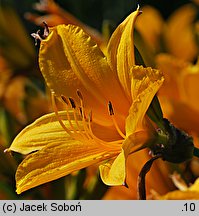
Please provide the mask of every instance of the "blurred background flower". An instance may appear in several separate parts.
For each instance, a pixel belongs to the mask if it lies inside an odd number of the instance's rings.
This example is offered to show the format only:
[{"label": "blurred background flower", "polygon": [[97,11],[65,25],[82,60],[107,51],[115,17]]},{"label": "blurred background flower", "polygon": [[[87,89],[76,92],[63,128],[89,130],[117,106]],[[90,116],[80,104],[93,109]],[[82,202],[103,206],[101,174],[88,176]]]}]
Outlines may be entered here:
[{"label": "blurred background flower", "polygon": [[[0,5],[0,167],[0,199],[137,199],[137,177],[141,168],[151,157],[148,151],[137,152],[129,159],[128,174],[127,179],[129,187],[120,186],[109,188],[101,182],[97,168],[93,166],[75,173],[71,175],[28,191],[19,196],[15,194],[15,173],[17,165],[23,160],[22,156],[18,154],[11,155],[4,152],[19,131],[35,119],[52,110],[49,100],[49,93],[39,70],[37,61],[38,51],[38,46],[34,47],[34,39],[30,37],[31,33],[41,29],[42,22],[46,21],[50,27],[61,23],[78,25],[91,35],[102,48],[117,25],[124,17],[137,8],[139,2],[130,0],[111,0],[107,1],[95,0],[72,0],[56,1],[50,0],[12,1],[1,0]],[[161,69],[165,76],[165,83],[158,94],[164,114],[173,124],[194,136],[194,143],[198,146],[198,136],[199,114],[198,105],[199,101],[198,90],[199,75],[198,52],[199,25],[197,21],[198,17],[198,2],[182,1],[153,1],[145,0],[140,3],[143,13],[136,24],[135,42],[147,66],[152,66]],[[199,174],[198,169],[199,164],[198,159],[178,165],[156,161],[146,179],[147,193],[148,199],[159,199],[163,198],[168,199],[179,198],[178,193],[173,192],[172,196],[166,194],[173,190],[178,189],[170,176],[174,171],[178,171],[187,184],[194,184],[196,192],[198,186],[195,182]],[[183,199],[189,199],[191,196],[184,194]],[[199,198],[196,193],[195,199]]]}]

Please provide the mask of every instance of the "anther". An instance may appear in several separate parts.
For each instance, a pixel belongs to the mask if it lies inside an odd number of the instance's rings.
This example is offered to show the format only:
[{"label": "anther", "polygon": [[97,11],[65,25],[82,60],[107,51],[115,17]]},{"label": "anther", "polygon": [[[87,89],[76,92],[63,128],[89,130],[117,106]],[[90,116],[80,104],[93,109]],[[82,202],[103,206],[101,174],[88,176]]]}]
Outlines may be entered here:
[{"label": "anther", "polygon": [[83,116],[82,108],[80,107],[79,106],[79,111],[81,116]]},{"label": "anther", "polygon": [[110,115],[114,115],[114,112],[113,107],[111,102],[109,100],[108,105],[109,113]]},{"label": "anther", "polygon": [[81,101],[82,99],[83,101],[83,97],[80,91],[81,90],[77,90],[77,94]]},{"label": "anther", "polygon": [[125,139],[127,137],[125,135],[120,129],[115,118],[114,113],[113,107],[111,102],[109,100],[108,104],[109,114],[111,117],[114,125],[117,131],[120,135],[122,137]]},{"label": "anther", "polygon": [[43,22],[44,26],[44,28],[43,35],[39,29],[36,33],[32,33],[31,35],[35,40],[35,46],[37,46],[37,42],[38,40],[41,41],[42,41],[42,40],[47,38],[49,34],[49,30],[48,26],[46,22]]},{"label": "anther", "polygon": [[42,41],[42,38],[40,34],[41,34],[40,30],[39,29],[36,33],[32,33],[31,35],[35,40],[35,46],[37,46],[37,41],[39,41],[37,40]]},{"label": "anther", "polygon": [[90,111],[88,115],[89,122],[92,122],[92,111]]},{"label": "anther", "polygon": [[75,101],[70,97],[68,98],[73,109],[77,108],[76,107]]},{"label": "anther", "polygon": [[63,95],[61,95],[61,98],[66,105],[68,105],[68,101],[66,97]]}]

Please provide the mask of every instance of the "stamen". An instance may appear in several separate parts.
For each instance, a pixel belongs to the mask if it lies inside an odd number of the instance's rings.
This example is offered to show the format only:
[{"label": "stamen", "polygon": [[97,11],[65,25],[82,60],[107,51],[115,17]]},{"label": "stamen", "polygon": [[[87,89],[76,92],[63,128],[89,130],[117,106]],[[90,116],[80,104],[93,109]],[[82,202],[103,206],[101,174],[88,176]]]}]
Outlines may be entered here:
[{"label": "stamen", "polygon": [[[84,135],[77,119],[76,113],[75,104],[74,100],[71,98],[69,99],[67,101],[67,98],[63,95],[61,95],[61,97],[63,101],[66,105],[66,110],[67,118],[71,128],[75,134],[79,136],[80,135],[84,138],[88,138],[85,135],[85,133]],[[68,101],[69,100],[70,102],[70,103],[74,110],[73,113],[74,120],[77,126],[77,130],[72,123],[68,109],[68,105],[69,105]]]},{"label": "stamen", "polygon": [[114,112],[113,107],[111,102],[109,100],[108,105],[109,113],[110,115],[114,115]]},{"label": "stamen", "polygon": [[88,117],[88,122],[92,122],[92,111],[90,111]]},{"label": "stamen", "polygon": [[44,39],[46,39],[48,36],[50,31],[49,30],[48,26],[46,22],[43,22],[44,26],[44,30],[43,35],[39,29],[36,33],[32,33],[31,35],[35,40],[35,45],[36,47],[38,43],[37,42],[38,40],[41,41]]},{"label": "stamen", "polygon": [[117,131],[121,137],[125,139],[126,138],[125,134],[121,131],[114,117],[115,116],[111,116],[112,120]]},{"label": "stamen", "polygon": [[110,142],[104,141],[99,138],[95,136],[92,130],[91,124],[92,120],[92,111],[90,111],[88,117],[88,123],[89,133],[94,140],[98,140],[96,141],[101,143],[99,144],[101,144],[107,147],[108,146],[109,148],[111,143],[111,146],[118,146],[118,143],[121,144],[123,140],[119,140]]},{"label": "stamen", "polygon": [[67,118],[71,128],[72,131],[73,129],[73,132],[77,134],[77,130],[75,128],[72,123],[68,109],[66,107],[66,110]]},{"label": "stamen", "polygon": [[[104,141],[97,137],[93,134],[91,126],[92,118],[92,112],[89,112],[88,116],[88,120],[86,120],[86,116],[85,116],[82,97],[81,92],[79,95],[80,100],[81,104],[79,108],[82,119],[81,121],[83,125],[83,129],[79,124],[77,115],[77,111],[76,107],[75,102],[72,98],[68,98],[68,101],[67,98],[63,95],[61,95],[61,98],[66,105],[66,109],[67,119],[70,125],[70,130],[67,128],[60,116],[56,105],[55,96],[55,94],[52,90],[51,94],[52,98],[52,105],[54,109],[55,114],[60,124],[65,131],[73,138],[77,140],[82,140],[82,141],[86,140],[90,140],[96,142],[97,142],[108,148],[113,148],[117,147],[120,148],[120,144],[121,144],[123,140],[119,140],[108,142]],[[74,110],[73,111],[74,121],[77,125],[77,129],[75,128],[73,122],[72,124],[71,118],[68,107],[69,103],[67,102],[70,102],[70,104]]]},{"label": "stamen", "polygon": [[83,138],[88,139],[90,138],[88,135],[83,132],[81,128],[77,119],[76,108],[73,113],[75,122],[79,130],[79,131]]},{"label": "stamen", "polygon": [[61,95],[61,98],[66,105],[68,105],[68,103],[67,98],[63,95]]},{"label": "stamen", "polygon": [[79,112],[82,118],[83,112],[82,114],[82,109],[83,108],[79,107]]},{"label": "stamen", "polygon": [[77,94],[79,98],[79,99],[83,101],[83,97],[80,91],[81,90],[77,90]]},{"label": "stamen", "polygon": [[62,127],[71,137],[75,138],[73,134],[71,132],[65,125],[59,115],[55,100],[55,94],[52,90],[51,95],[52,105],[54,109],[55,114],[59,122]]},{"label": "stamen", "polygon": [[82,121],[84,129],[89,140],[90,139],[95,139],[94,135],[92,133],[89,129],[91,120],[92,116],[91,118],[92,115],[90,111],[88,119],[88,125],[87,123],[85,114],[84,110],[83,101],[83,97],[80,91],[78,90],[77,89],[77,94],[80,100],[80,104],[79,111],[82,118]]},{"label": "stamen", "polygon": [[84,110],[83,101],[83,97],[80,91],[78,90],[77,89],[77,94],[80,100],[80,108],[79,106],[80,113],[82,117],[82,121],[83,123],[84,129],[87,133],[89,139],[93,139],[96,140],[101,143],[105,143],[104,142],[96,137],[93,133],[91,127],[92,116],[92,112],[90,110],[88,117],[88,123],[87,123],[85,114]]},{"label": "stamen", "polygon": [[86,120],[85,114],[84,111],[83,102],[80,98],[80,101],[81,105],[80,106],[81,110],[80,108],[82,115],[82,121],[84,129],[86,132],[88,136],[88,139],[92,139],[92,135],[90,133]]},{"label": "stamen", "polygon": [[42,39],[40,35],[40,31],[39,29],[36,33],[32,33],[31,35],[35,40],[35,46],[37,46],[38,42],[37,44],[38,39],[40,41],[42,41]]},{"label": "stamen", "polygon": [[68,98],[72,108],[75,109],[76,107],[75,101],[70,97]]},{"label": "stamen", "polygon": [[113,107],[111,102],[109,100],[108,104],[109,114],[110,115],[114,125],[117,131],[121,137],[125,139],[126,138],[125,134],[121,131],[116,121],[114,116],[114,112]]},{"label": "stamen", "polygon": [[81,104],[79,108],[80,114],[83,118],[83,113],[84,115],[85,120],[86,118],[85,113],[82,111],[83,107],[83,97],[81,92],[79,91],[81,90],[77,90],[77,94],[80,100],[80,104]]}]

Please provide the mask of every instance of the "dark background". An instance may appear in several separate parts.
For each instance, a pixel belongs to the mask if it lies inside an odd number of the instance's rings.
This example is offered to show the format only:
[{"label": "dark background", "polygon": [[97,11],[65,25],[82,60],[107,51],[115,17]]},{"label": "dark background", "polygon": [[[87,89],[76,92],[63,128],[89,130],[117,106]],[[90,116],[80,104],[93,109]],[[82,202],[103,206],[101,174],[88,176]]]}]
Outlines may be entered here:
[{"label": "dark background", "polygon": [[[93,27],[101,31],[102,27],[102,21],[106,19],[110,20],[117,24],[132,11],[136,9],[138,4],[142,7],[147,4],[152,5],[160,11],[162,15],[165,19],[177,8],[182,5],[191,1],[187,0],[133,0],[75,0],[58,0],[54,2],[56,2],[66,10],[70,12],[84,22]],[[29,32],[35,31],[36,26],[27,21],[23,19],[24,12],[35,12],[32,6],[35,2],[38,2],[38,0],[1,0],[1,3],[12,4],[19,14],[23,20],[24,24]]]}]

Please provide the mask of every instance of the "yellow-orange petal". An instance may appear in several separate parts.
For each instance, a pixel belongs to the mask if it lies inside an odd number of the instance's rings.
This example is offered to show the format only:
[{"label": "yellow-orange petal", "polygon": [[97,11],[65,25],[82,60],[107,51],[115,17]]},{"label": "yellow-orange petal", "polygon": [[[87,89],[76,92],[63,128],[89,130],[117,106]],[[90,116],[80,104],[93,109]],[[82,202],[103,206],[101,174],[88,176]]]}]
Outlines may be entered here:
[{"label": "yellow-orange petal", "polygon": [[192,185],[188,188],[186,189],[188,190],[182,190],[184,191],[178,190],[172,191],[162,196],[158,196],[158,199],[167,200],[195,200],[199,199],[199,179],[196,179],[196,180],[193,185]]},{"label": "yellow-orange petal", "polygon": [[183,69],[181,77],[181,82],[179,86],[179,88],[181,95],[181,100],[192,108],[196,110],[197,111],[199,111],[199,97],[197,93],[199,90],[199,84],[198,86],[199,80],[199,61],[198,63],[194,65],[190,65]]},{"label": "yellow-orange petal", "polygon": [[100,168],[100,175],[103,182],[107,185],[114,186],[119,185],[123,185],[125,182],[126,174],[126,170],[125,166],[126,164],[124,151],[122,149],[122,152],[118,155],[116,159],[113,159],[108,161],[104,164],[100,165],[99,170]]},{"label": "yellow-orange petal", "polygon": [[161,86],[164,80],[162,73],[158,70],[152,69],[148,67],[149,68],[145,68],[142,66],[134,66],[131,71],[132,78],[131,81],[131,90],[132,98],[133,102],[129,111],[129,114],[126,120],[126,136],[128,136],[133,133],[137,130],[142,127],[142,121],[153,98]]},{"label": "yellow-orange petal", "polygon": [[108,101],[111,101],[114,105],[114,107],[122,118],[127,115],[129,104],[126,98],[118,80],[110,68],[105,57],[94,41],[78,27],[70,25],[60,25],[51,29],[51,32],[47,39],[43,40],[40,47],[39,60],[40,68],[47,84],[58,96],[62,94],[73,98],[77,101],[79,101],[76,92],[77,88],[81,91],[84,98],[84,104],[86,108],[93,110],[93,120],[104,125],[112,124],[108,116],[107,107]]},{"label": "yellow-orange petal", "polygon": [[156,9],[155,8],[148,5],[142,7],[142,14],[136,22],[135,25],[135,27],[140,33],[147,44],[151,49],[152,51],[156,51],[159,50],[160,46],[159,42],[163,27],[164,23],[163,17],[162,17],[160,12]]},{"label": "yellow-orange petal", "polygon": [[118,155],[116,159],[113,159],[100,166],[100,171],[101,177],[104,183],[108,185],[122,185],[125,183],[126,173],[126,165],[127,159],[129,155],[132,151],[133,146],[144,145],[147,140],[149,139],[148,135],[146,131],[140,131],[133,134],[132,134],[123,142],[122,149],[121,153]]},{"label": "yellow-orange petal", "polygon": [[178,191],[180,190],[176,191],[170,192],[163,196],[158,196],[158,199],[163,200],[198,200],[199,198],[199,192],[191,191]]},{"label": "yellow-orange petal", "polygon": [[141,13],[138,8],[137,10],[129,15],[116,29],[110,39],[107,49],[107,55],[108,61],[111,67],[114,72],[117,72],[118,77],[123,88],[125,92],[128,97],[129,101],[131,101],[131,87],[130,74],[130,70],[133,65],[135,65],[134,50],[134,45],[133,34],[134,26],[137,16]]},{"label": "yellow-orange petal", "polygon": [[165,79],[165,80],[162,87],[160,89],[159,94],[170,98],[176,100],[180,100],[181,96],[181,92],[180,88],[179,83],[181,83],[182,77],[182,73],[185,68],[189,65],[188,62],[184,61],[185,60],[180,59],[168,54],[163,53],[156,55],[156,64],[159,70],[160,70],[163,72]]},{"label": "yellow-orange petal", "polygon": [[198,134],[199,133],[199,129],[198,127],[199,123],[198,118],[199,120],[199,113],[197,110],[190,107],[189,104],[178,101],[168,101],[168,98],[161,98],[162,106],[165,113],[165,116],[169,118],[173,123],[182,129],[188,132],[193,132]]},{"label": "yellow-orange petal", "polygon": [[[141,169],[144,165],[151,157],[148,150],[144,148],[144,150],[136,152],[135,154],[131,154],[128,159],[127,162],[126,171],[127,173],[126,182],[129,187],[128,189],[125,187],[119,186],[121,187],[111,187],[107,192],[103,198],[104,199],[112,200],[117,199],[124,200],[129,199],[133,200],[137,199],[137,179]],[[150,171],[147,175],[146,180],[146,189],[147,197],[149,196],[152,189],[156,190],[159,194],[164,194],[174,189],[173,184],[171,181],[168,167],[167,166],[162,160],[159,160],[155,161]],[[159,183],[157,185],[157,178]]]},{"label": "yellow-orange petal", "polygon": [[27,156],[18,167],[16,174],[16,179],[17,193],[19,194],[26,190],[42,184],[59,178],[78,170],[91,165],[110,158],[115,156],[118,153],[113,151],[111,152],[97,144],[92,142],[87,142],[83,143],[76,140],[65,140],[65,142],[60,143],[59,139],[52,142],[44,148],[35,153],[33,153]]},{"label": "yellow-orange petal", "polygon": [[191,4],[186,4],[174,12],[169,18],[163,35],[165,40],[166,46],[166,47],[170,53],[171,53],[175,56],[184,60],[190,61],[194,60],[196,56],[198,51],[197,52],[198,48],[194,37],[193,24],[195,17],[196,19],[197,10],[195,6]]},{"label": "yellow-orange petal", "polygon": [[[62,144],[72,139],[61,126],[57,119],[56,114],[52,113],[43,116],[36,120],[36,121],[29,125],[20,132],[13,141],[9,149],[9,150],[17,152],[24,154],[27,154],[33,151],[36,151],[41,149],[49,144],[50,144],[56,141]],[[70,126],[69,121],[66,120],[66,113],[64,110],[63,112],[59,112],[60,119],[61,117],[66,127],[68,127],[70,130]],[[74,116],[70,112],[71,117]],[[78,127],[75,125],[74,123],[74,127]]]}]

